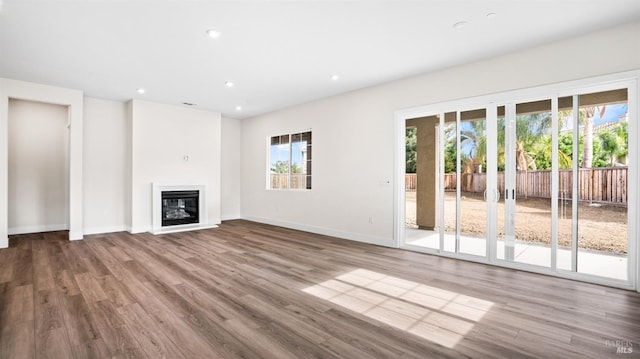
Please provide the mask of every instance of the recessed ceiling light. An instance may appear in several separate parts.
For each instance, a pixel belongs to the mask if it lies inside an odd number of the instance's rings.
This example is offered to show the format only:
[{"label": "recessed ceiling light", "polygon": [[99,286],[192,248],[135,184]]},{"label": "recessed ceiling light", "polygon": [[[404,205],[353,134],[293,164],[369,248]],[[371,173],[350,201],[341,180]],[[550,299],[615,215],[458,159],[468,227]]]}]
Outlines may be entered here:
[{"label": "recessed ceiling light", "polygon": [[218,31],[211,29],[210,29],[206,31],[207,35],[212,38],[219,38],[221,35],[222,34]]},{"label": "recessed ceiling light", "polygon": [[226,86],[230,88],[234,86],[234,83],[231,81],[226,81],[225,83],[225,87]]},{"label": "recessed ceiling light", "polygon": [[143,88],[139,88],[135,91],[140,94],[144,94],[145,93],[145,89]]},{"label": "recessed ceiling light", "polygon": [[489,13],[485,16],[489,19],[491,19],[497,17],[497,13],[491,12]]},{"label": "recessed ceiling light", "polygon": [[454,23],[453,26],[454,29],[460,29],[466,26],[469,23],[466,21],[461,21]]},{"label": "recessed ceiling light", "polygon": [[330,79],[334,81],[335,81],[339,80],[340,76],[339,75],[335,75],[335,74],[331,76]]},{"label": "recessed ceiling light", "polygon": [[236,111],[242,111],[242,106],[239,105],[235,107]]}]

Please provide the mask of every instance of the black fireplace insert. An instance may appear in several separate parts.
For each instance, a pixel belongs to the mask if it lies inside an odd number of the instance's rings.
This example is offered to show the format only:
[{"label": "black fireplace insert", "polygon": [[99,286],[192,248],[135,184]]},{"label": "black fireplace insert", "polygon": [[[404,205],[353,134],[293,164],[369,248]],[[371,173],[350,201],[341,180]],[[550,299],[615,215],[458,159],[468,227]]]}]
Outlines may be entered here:
[{"label": "black fireplace insert", "polygon": [[170,226],[188,224],[199,223],[199,190],[187,191],[162,191],[161,195],[162,211],[162,226]]}]

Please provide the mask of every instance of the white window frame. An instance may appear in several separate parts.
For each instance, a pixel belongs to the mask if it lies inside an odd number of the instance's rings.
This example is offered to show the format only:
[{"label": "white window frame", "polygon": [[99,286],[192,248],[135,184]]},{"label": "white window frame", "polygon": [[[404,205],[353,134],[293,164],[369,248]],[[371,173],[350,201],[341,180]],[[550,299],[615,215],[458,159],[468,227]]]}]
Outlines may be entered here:
[{"label": "white window frame", "polygon": [[[313,162],[312,155],[304,155],[303,158],[305,169],[304,173],[302,174],[305,178],[304,183],[304,188],[296,187],[291,187],[293,173],[291,171],[293,159],[292,150],[293,142],[293,136],[298,135],[303,135],[308,133],[310,137],[310,143],[307,143],[307,148],[305,152],[309,153],[312,147],[313,139],[313,132],[310,128],[305,130],[285,133],[277,135],[268,136],[266,141],[267,145],[266,158],[267,156],[266,181],[266,189],[276,191],[310,191],[313,187],[312,178],[312,166]],[[289,136],[288,147],[288,163],[289,169],[287,183],[287,187],[279,188],[272,188],[271,157],[272,138],[283,136]]]}]

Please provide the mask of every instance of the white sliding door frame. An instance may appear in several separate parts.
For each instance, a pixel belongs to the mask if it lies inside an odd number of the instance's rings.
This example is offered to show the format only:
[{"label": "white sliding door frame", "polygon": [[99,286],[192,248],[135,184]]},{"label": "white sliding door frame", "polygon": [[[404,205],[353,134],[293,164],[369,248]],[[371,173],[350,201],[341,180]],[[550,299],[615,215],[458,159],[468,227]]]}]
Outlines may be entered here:
[{"label": "white sliding door frame", "polygon": [[[552,142],[552,187],[552,217],[554,222],[558,220],[557,200],[558,196],[558,160],[557,156],[558,112],[558,98],[602,91],[624,88],[628,88],[629,138],[629,152],[628,183],[633,184],[638,183],[640,158],[639,153],[640,127],[638,113],[638,106],[640,99],[638,84],[640,77],[640,70],[514,91],[399,110],[395,112],[396,126],[396,178],[395,199],[396,211],[395,228],[396,242],[399,247],[449,257],[462,259],[577,280],[627,289],[640,289],[638,281],[640,277],[638,245],[638,233],[640,194],[637,186],[628,185],[628,277],[627,281],[613,279],[576,272],[577,239],[573,240],[574,250],[572,264],[573,271],[557,269],[557,252],[558,248],[557,225],[552,225],[551,249],[552,253],[550,268],[496,259],[497,245],[496,196],[491,196],[491,189],[497,189],[497,159],[492,155],[487,157],[487,256],[483,257],[444,251],[444,213],[443,209],[444,193],[444,161],[438,162],[438,223],[440,231],[439,240],[439,249],[432,249],[408,245],[405,241],[405,199],[404,194],[405,128],[407,119],[430,116],[439,116],[439,137],[440,148],[434,153],[441,158],[444,156],[444,113],[456,112],[457,134],[460,130],[460,112],[471,109],[485,108],[487,112],[487,133],[494,138],[488,142],[487,153],[496,153],[497,105],[505,104],[514,108],[506,111],[515,113],[515,104],[543,98],[552,99],[552,130],[556,138]],[[574,221],[578,221],[573,208]],[[576,206],[578,201],[572,201]],[[459,197],[456,202],[459,206]]]}]

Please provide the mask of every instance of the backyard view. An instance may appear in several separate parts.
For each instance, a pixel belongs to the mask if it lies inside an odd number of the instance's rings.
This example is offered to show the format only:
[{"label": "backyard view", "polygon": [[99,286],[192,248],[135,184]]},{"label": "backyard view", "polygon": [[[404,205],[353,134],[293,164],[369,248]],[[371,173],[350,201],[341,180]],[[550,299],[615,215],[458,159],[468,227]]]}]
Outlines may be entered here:
[{"label": "backyard view", "polygon": [[[594,207],[586,203],[580,203],[581,227],[579,234],[579,243],[583,249],[599,250],[617,253],[627,253],[627,223],[626,208],[618,206],[610,206]],[[550,211],[548,207],[548,201],[535,198],[522,199],[515,217],[526,219],[526,226],[516,228],[516,237],[520,240],[550,244],[549,227],[549,221]],[[461,232],[478,236],[484,236],[486,216],[486,204],[482,195],[463,191],[461,205],[468,209],[462,213],[461,220]],[[567,248],[571,246],[571,218],[559,218],[558,225],[558,246]],[[455,192],[446,192],[445,201],[451,204],[444,207],[450,211],[445,212],[445,232],[455,232]],[[416,191],[407,191],[406,196],[406,207],[407,227],[417,228],[415,211],[416,207]],[[498,222],[504,221],[504,202],[498,202]],[[569,211],[571,206],[570,202],[564,204],[565,210]],[[500,236],[505,235],[498,229]]]},{"label": "backyard view", "polygon": [[[626,101],[595,102],[579,108],[578,130],[574,130],[571,97],[559,99],[561,104],[558,114],[557,150],[558,182],[558,215],[557,222],[559,247],[570,248],[572,237],[572,206],[573,172],[578,176],[578,208],[577,212],[578,246],[579,250],[604,251],[613,255],[625,255],[627,251],[627,203],[628,107]],[[553,146],[551,104],[550,99],[544,111],[524,111],[533,104],[520,104],[512,128],[508,130],[503,108],[498,110],[497,139],[497,185],[500,198],[497,202],[497,232],[499,239],[504,238],[505,208],[505,166],[513,160],[515,185],[512,196],[517,197],[514,211],[515,221],[515,237],[517,241],[549,246],[551,241],[552,211],[551,195]],[[444,233],[456,233],[456,214],[460,217],[460,234],[466,236],[484,237],[487,229],[485,200],[487,145],[486,121],[483,117],[460,121],[460,129],[456,132],[456,122],[446,122],[441,141],[444,146],[444,197]],[[406,128],[406,226],[418,229],[416,197],[417,179],[415,175],[420,155],[428,156],[417,151],[416,128]],[[456,194],[458,175],[460,188],[460,207],[456,207]],[[507,144],[508,131],[512,131],[513,144]],[[578,144],[576,154],[573,147],[576,135]],[[593,97],[604,98],[603,94],[593,94]],[[577,168],[573,161],[577,154]],[[513,153],[508,154],[509,145]]]}]

